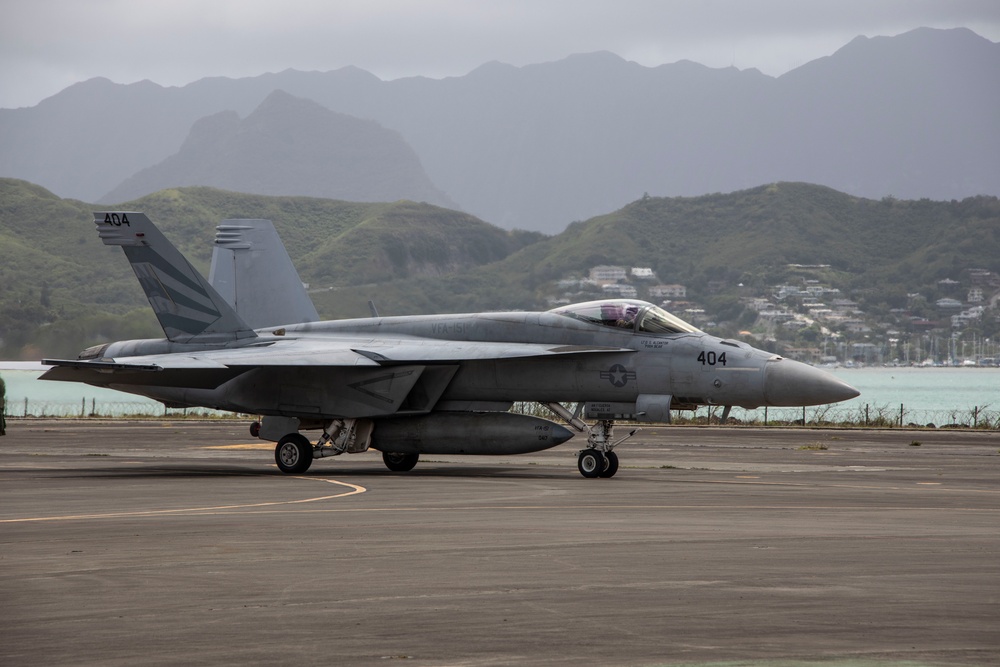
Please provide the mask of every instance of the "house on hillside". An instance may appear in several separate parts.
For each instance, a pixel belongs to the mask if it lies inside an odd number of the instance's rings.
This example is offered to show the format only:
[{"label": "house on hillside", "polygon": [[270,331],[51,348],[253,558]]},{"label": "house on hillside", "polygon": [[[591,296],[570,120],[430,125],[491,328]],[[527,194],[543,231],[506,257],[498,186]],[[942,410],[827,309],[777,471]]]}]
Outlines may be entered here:
[{"label": "house on hillside", "polygon": [[589,272],[590,279],[598,283],[611,283],[626,280],[627,276],[626,269],[620,266],[604,265],[600,265],[591,268]]},{"label": "house on hillside", "polygon": [[657,285],[649,288],[649,294],[651,298],[657,298],[661,299],[668,298],[686,298],[686,286],[678,284],[671,284],[669,285]]},{"label": "house on hillside", "polygon": [[637,297],[637,291],[634,286],[627,284],[605,284],[602,288],[605,293],[623,298],[633,299]]}]

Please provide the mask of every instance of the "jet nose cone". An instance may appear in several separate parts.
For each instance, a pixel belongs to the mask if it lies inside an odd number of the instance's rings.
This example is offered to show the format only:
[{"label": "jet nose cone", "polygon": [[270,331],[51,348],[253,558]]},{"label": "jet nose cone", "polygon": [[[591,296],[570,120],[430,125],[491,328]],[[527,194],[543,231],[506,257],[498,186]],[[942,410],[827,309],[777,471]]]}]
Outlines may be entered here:
[{"label": "jet nose cone", "polygon": [[771,406],[807,406],[833,403],[850,399],[860,395],[859,391],[845,382],[822,370],[792,360],[777,358],[767,362],[764,381],[764,393],[767,404]]}]

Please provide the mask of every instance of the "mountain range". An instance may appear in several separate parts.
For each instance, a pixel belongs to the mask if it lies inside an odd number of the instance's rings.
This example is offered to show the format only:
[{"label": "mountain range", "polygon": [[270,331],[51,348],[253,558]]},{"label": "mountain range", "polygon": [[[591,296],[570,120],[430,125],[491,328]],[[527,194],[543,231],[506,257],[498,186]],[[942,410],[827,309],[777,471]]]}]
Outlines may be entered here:
[{"label": "mountain range", "polygon": [[398,134],[372,121],[334,112],[312,101],[294,97],[280,90],[272,92],[252,113],[242,120],[235,111],[223,111],[196,121],[179,151],[165,160],[130,177],[101,199],[101,203],[124,202],[171,186],[207,186],[241,192],[270,195],[298,195],[368,202],[379,202],[406,199],[453,207],[454,203],[433,186],[414,151]]},{"label": "mountain range", "polygon": [[[0,175],[36,182],[62,197],[111,203],[177,185],[202,184],[267,194],[311,194],[359,201],[409,199],[456,207],[500,227],[559,232],[572,222],[616,209],[643,196],[688,196],[737,190],[777,181],[807,181],[861,197],[947,200],[1000,192],[1000,46],[966,29],[921,29],[893,37],[858,37],[834,53],[774,78],[753,69],[713,69],[687,61],[647,68],[606,52],[577,55],[555,62],[518,67],[490,62],[466,75],[438,80],[418,77],[384,81],[353,66],[329,72],[287,71],[240,79],[207,78],[182,87],[163,87],[148,81],[123,86],[101,78],[78,83],[30,108],[0,109]],[[327,116],[302,101],[309,100],[331,112]]]}]

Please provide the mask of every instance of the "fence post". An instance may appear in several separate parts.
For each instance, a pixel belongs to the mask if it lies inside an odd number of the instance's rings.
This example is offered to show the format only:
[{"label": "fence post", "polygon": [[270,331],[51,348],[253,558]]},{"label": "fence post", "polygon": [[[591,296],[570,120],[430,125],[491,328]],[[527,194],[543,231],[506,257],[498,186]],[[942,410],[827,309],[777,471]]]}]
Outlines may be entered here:
[{"label": "fence post", "polygon": [[870,423],[869,414],[869,404],[865,404],[865,427],[869,427]]},{"label": "fence post", "polygon": [[24,417],[27,418],[28,414],[28,399],[29,398],[25,397],[24,402]]},{"label": "fence post", "polygon": [[769,407],[765,406],[764,413],[764,427],[768,426],[768,408]]},{"label": "fence post", "polygon": [[806,408],[807,407],[803,406],[802,411],[802,426],[804,427],[806,424]]},{"label": "fence post", "polygon": [[85,417],[86,413],[86,401],[85,397],[82,398],[81,407],[81,418]]},{"label": "fence post", "polygon": [[974,406],[973,414],[974,416],[973,428],[977,428],[978,426],[978,406]]},{"label": "fence post", "polygon": [[904,406],[901,402],[900,409],[899,425],[901,429],[903,427],[904,415]]}]

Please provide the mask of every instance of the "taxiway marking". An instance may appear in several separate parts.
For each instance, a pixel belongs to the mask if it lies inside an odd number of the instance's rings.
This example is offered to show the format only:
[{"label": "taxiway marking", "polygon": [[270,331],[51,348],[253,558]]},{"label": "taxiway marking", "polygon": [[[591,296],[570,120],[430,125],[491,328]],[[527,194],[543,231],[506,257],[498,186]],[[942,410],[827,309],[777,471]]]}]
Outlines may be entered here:
[{"label": "taxiway marking", "polygon": [[185,508],[92,514],[68,515],[41,517],[30,517],[11,519],[1,519],[0,523],[17,523],[54,521],[153,516],[158,516],[174,514],[197,513],[228,510],[258,508],[310,503],[339,498],[365,493],[367,489],[359,485],[331,479],[308,477],[293,477],[293,479],[327,483],[347,487],[352,490],[342,493],[296,500],[263,502],[259,503]]}]

